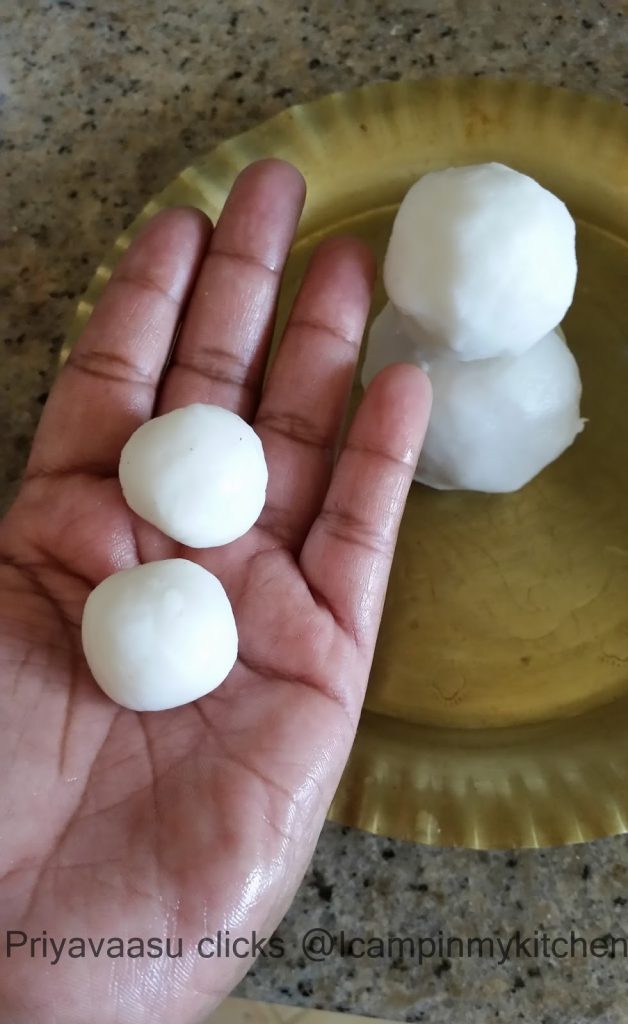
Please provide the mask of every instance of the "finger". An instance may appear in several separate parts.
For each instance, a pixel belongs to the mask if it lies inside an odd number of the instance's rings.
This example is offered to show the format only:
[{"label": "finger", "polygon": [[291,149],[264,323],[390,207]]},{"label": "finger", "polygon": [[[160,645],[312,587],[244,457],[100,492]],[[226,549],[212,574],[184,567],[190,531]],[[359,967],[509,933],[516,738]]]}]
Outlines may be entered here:
[{"label": "finger", "polygon": [[386,368],[372,382],[358,410],[336,469],[321,513],[308,536],[301,555],[301,568],[314,596],[328,607],[340,625],[370,654],[374,646],[399,525],[429,416],[431,389],[427,377],[418,368],[399,364]]},{"label": "finger", "polygon": [[258,524],[291,549],[299,549],[319,509],[329,481],[333,451],[346,407],[369,306],[374,273],[373,259],[367,247],[353,239],[333,239],[322,244],[314,254],[292,312],[282,343],[259,407],[255,428],[261,437],[269,468],[269,484],[265,508]]},{"label": "finger", "polygon": [[209,402],[232,409],[247,418],[251,417],[256,406],[273,326],[277,296],[284,264],[294,235],[304,200],[304,182],[298,171],[286,162],[265,159],[250,166],[237,179],[218,222],[192,298],[164,385],[159,407],[162,412],[196,402]]},{"label": "finger", "polygon": [[35,441],[26,475],[83,470],[107,474],[116,472],[121,449],[131,434],[153,411],[156,389],[173,340],[175,330],[208,243],[211,224],[201,211],[189,208],[166,210],[151,220],[117,266],[78,343],[72,351],[47,402]]}]

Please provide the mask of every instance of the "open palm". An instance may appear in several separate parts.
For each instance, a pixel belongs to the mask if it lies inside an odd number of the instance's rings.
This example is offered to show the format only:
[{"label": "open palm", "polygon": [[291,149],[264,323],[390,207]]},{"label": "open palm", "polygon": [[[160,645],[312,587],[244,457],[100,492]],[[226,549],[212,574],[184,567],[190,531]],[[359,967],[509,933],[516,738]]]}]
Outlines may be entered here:
[{"label": "open palm", "polygon": [[[429,408],[428,386],[418,369],[394,366],[376,378],[363,401],[330,482],[332,461],[369,304],[372,267],[368,253],[354,240],[327,241],[313,256],[267,385],[261,389],[280,276],[303,202],[303,180],[288,164],[265,160],[240,175],[215,230],[199,210],[172,210],[158,215],[124,256],[46,406],[21,491],[0,532],[0,925],[24,945],[0,952],[0,1018],[16,1024],[196,1022],[235,984],[251,960],[199,957],[197,941],[227,928],[232,936],[270,936],[303,876],[352,742],[366,685],[394,543]],[[98,690],[81,655],[80,620],[88,592],[110,573],[139,563],[175,555],[192,558],[220,576],[234,607],[240,638],[239,660],[222,688],[202,700],[171,711],[140,715],[116,706]],[[266,509],[256,527],[233,545],[210,551],[185,550],[133,515],[123,502],[116,475],[121,448],[135,428],[148,417],[198,400],[234,408],[253,423],[264,444],[270,474]],[[179,957],[60,957],[28,943],[45,932],[52,938],[171,937]]]}]

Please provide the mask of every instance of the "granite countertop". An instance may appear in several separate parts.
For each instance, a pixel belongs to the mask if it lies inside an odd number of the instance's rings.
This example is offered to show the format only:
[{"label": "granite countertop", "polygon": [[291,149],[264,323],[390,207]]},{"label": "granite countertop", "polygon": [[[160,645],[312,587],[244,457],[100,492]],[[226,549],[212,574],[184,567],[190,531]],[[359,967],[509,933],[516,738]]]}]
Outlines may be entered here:
[{"label": "granite countertop", "polygon": [[[183,166],[218,142],[291,104],[376,79],[463,73],[517,74],[628,99],[628,5],[610,0],[474,2],[369,0],[293,2],[117,0],[105,5],[77,0],[44,0],[5,6],[0,15],[0,168],[5,206],[0,222],[3,258],[0,270],[2,361],[0,372],[0,428],[4,441],[0,463],[0,494],[6,503],[23,466],[37,419],[52,379],[66,321],[104,250],[151,196]],[[329,824],[323,833],[311,869],[281,929],[287,956],[259,963],[238,990],[241,995],[437,1024],[485,1024],[486,1020],[618,1024],[628,1019],[628,990],[624,958],[523,958],[500,965],[490,959],[437,956],[421,965],[408,959],[365,960],[335,955],[318,964],[307,961],[299,951],[299,936],[315,925],[352,935],[444,936],[558,929],[586,935],[623,934],[628,902],[628,840],[619,838],[569,849],[514,854],[440,850],[385,840]]]}]

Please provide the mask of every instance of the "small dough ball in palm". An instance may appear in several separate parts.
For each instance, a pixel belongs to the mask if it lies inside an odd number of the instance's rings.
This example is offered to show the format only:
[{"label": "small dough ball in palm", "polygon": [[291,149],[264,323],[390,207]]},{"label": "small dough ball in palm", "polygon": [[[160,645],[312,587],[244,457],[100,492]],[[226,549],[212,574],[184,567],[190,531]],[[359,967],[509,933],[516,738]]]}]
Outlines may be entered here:
[{"label": "small dough ball in palm", "polygon": [[171,559],[138,566],[118,573],[106,579],[91,592],[85,605],[82,622],[82,642],[86,659],[94,678],[107,695],[122,706],[138,711],[155,711],[173,708],[200,698],[217,687],[231,671],[237,657],[238,641],[236,626],[230,602],[219,580],[201,566],[184,559]]},{"label": "small dough ball in palm", "polygon": [[576,279],[575,224],[564,203],[529,177],[503,165],[494,163],[447,169],[425,175],[405,195],[395,219],[385,260],[384,281],[389,300],[408,318],[409,333],[417,332],[417,340],[434,353],[447,353],[461,361],[521,354],[560,323],[572,300]]},{"label": "small dough ball in palm", "polygon": [[119,467],[119,477],[125,499],[132,510],[173,539],[193,548],[220,546],[231,542],[246,533],[260,516],[265,500],[268,472],[260,439],[251,427],[235,413],[221,407],[196,403],[150,420],[137,429],[123,449]]}]

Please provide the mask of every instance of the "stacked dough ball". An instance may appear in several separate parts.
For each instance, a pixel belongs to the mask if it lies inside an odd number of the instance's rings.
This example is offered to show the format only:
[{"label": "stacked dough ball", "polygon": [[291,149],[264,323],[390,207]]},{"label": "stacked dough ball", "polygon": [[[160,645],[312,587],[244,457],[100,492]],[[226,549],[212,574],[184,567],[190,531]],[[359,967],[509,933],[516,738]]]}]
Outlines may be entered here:
[{"label": "stacked dough ball", "polygon": [[565,450],[584,427],[580,414],[581,383],[578,368],[558,325],[571,303],[576,280],[575,225],[565,205],[531,178],[496,163],[448,169],[423,176],[407,193],[397,213],[385,259],[384,283],[390,301],[372,325],[362,375],[365,387],[379,370],[393,362],[410,362],[425,368],[433,387],[433,410],[415,479],[434,488],[505,492],[519,489]]},{"label": "stacked dough ball", "polygon": [[[237,631],[231,604],[219,580],[196,563],[181,557],[142,565],[118,573],[103,581],[89,596],[83,613],[82,636],[85,657],[96,681],[115,702],[137,711],[162,710],[196,700],[219,686],[235,663],[238,647]],[[119,470],[122,491],[130,509],[174,540],[194,549],[224,545],[246,533],[255,523],[264,505],[268,474],[261,442],[251,427],[236,414],[212,405],[195,404],[148,421],[135,432],[123,450]]]}]

